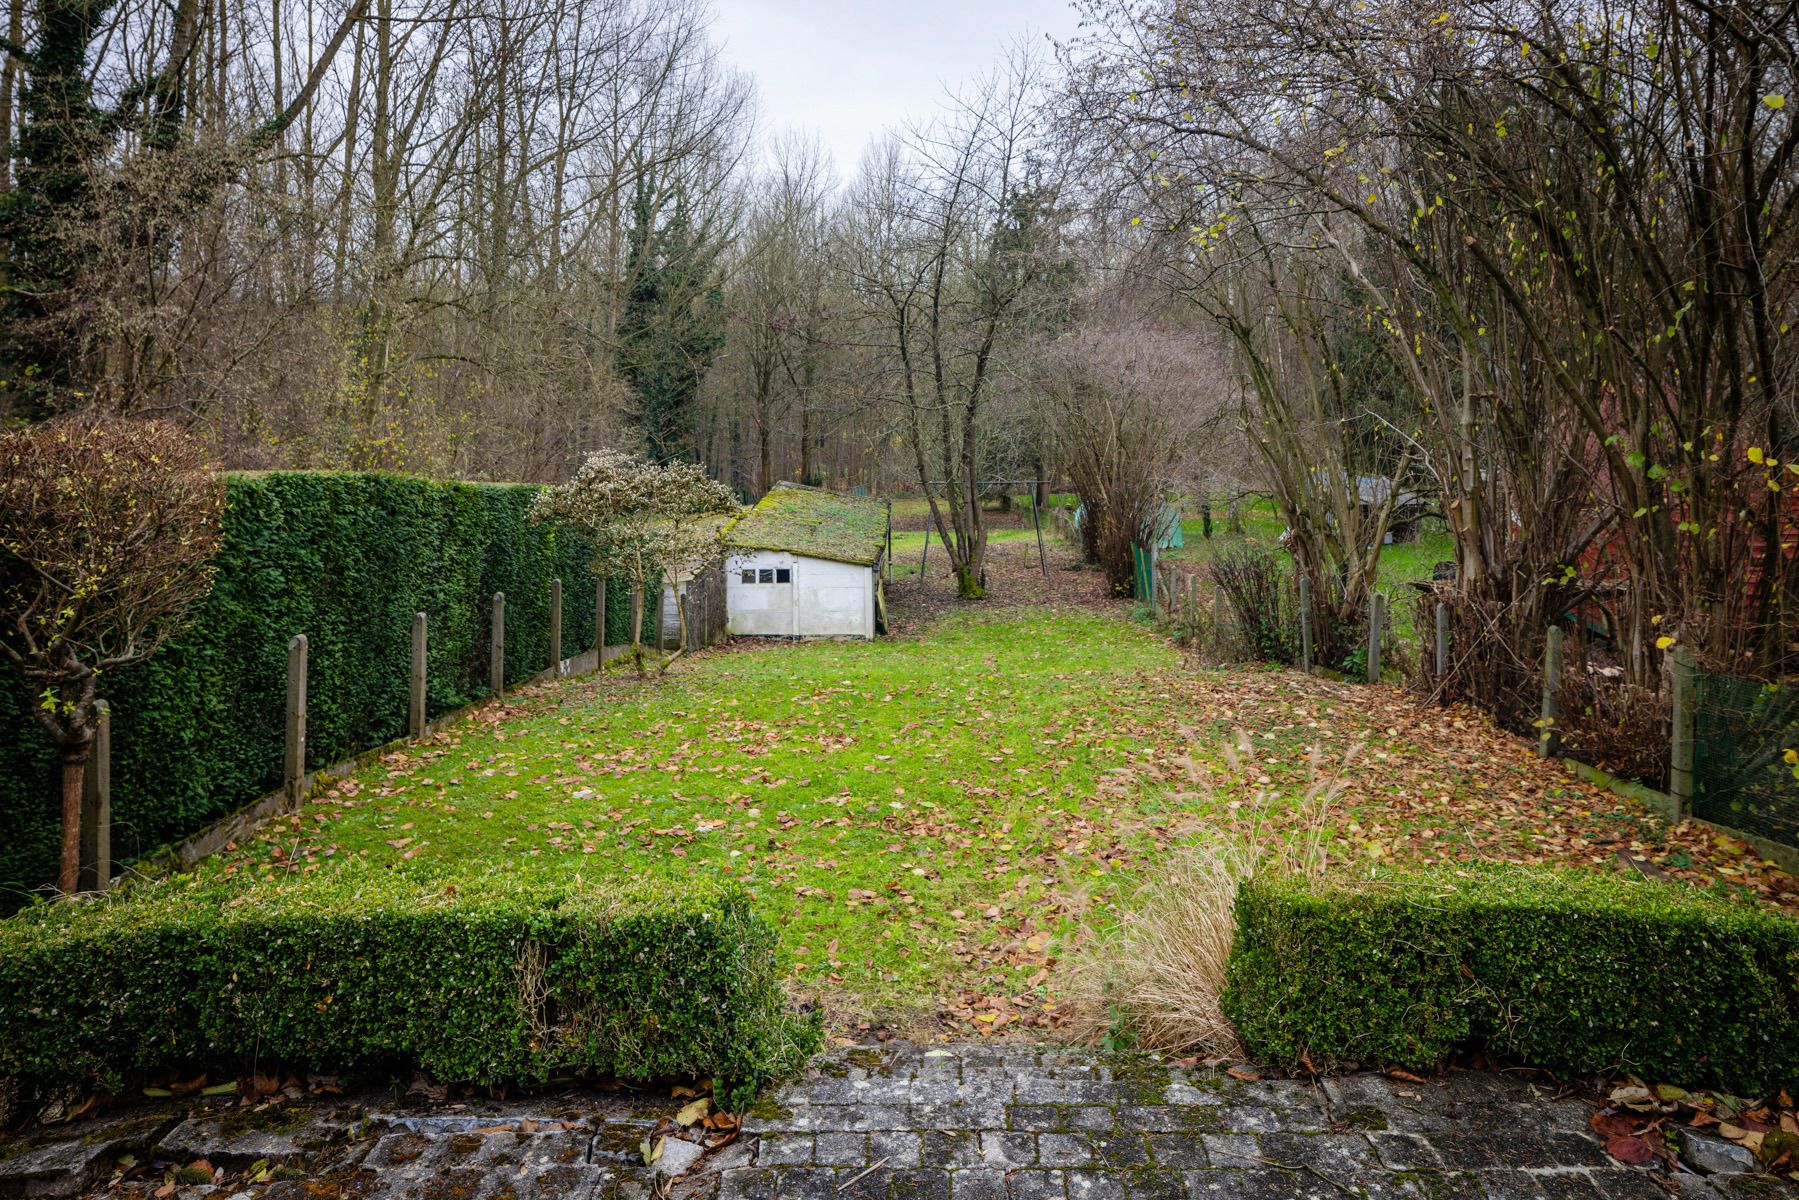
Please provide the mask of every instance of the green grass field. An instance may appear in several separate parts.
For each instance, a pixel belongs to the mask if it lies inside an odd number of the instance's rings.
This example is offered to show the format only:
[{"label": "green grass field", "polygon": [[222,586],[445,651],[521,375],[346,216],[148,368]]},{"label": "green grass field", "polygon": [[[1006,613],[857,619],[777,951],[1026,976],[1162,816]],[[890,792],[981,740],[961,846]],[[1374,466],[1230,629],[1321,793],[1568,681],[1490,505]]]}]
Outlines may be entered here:
[{"label": "green grass field", "polygon": [[[1085,935],[1127,911],[1138,888],[1164,878],[1184,842],[1220,830],[1248,831],[1262,811],[1271,829],[1290,831],[1319,754],[1327,767],[1353,755],[1324,836],[1335,859],[1571,861],[1612,867],[1613,846],[1637,848],[1668,871],[1741,884],[1755,877],[1734,858],[1726,876],[1705,875],[1709,836],[1662,844],[1642,814],[1536,758],[1522,741],[1384,688],[1353,688],[1257,668],[1192,671],[1167,642],[1112,611],[1059,609],[953,613],[906,637],[864,642],[780,643],[704,653],[645,683],[620,670],[543,686],[476,713],[331,785],[303,808],[199,869],[243,880],[324,869],[349,857],[450,868],[507,863],[610,877],[740,881],[779,929],[783,969],[797,993],[822,996],[837,1028],[867,1019],[926,1033],[971,997],[1001,996],[1021,1027],[1051,1027],[1062,1004],[1056,969]],[[1244,735],[1255,749],[1240,770],[1224,770],[1223,743]]]},{"label": "green grass field", "polygon": [[[1106,773],[1132,754],[1128,700],[1178,659],[1165,643],[1124,622],[1100,616],[1036,614],[1015,622],[963,617],[938,623],[924,639],[792,645],[701,656],[686,670],[645,685],[619,676],[549,687],[503,728],[467,722],[429,748],[361,772],[256,846],[213,867],[250,873],[351,855],[450,864],[476,860],[559,863],[594,875],[717,876],[747,883],[783,928],[783,951],[798,984],[853,995],[859,1010],[899,1014],[933,1007],[951,985],[1016,991],[1041,962],[1056,919],[1045,899],[1070,880],[1107,881],[1138,862],[1117,849],[1151,850],[1150,832],[1090,844],[1078,832]],[[1095,715],[1119,713],[1117,724],[1095,725]]]}]

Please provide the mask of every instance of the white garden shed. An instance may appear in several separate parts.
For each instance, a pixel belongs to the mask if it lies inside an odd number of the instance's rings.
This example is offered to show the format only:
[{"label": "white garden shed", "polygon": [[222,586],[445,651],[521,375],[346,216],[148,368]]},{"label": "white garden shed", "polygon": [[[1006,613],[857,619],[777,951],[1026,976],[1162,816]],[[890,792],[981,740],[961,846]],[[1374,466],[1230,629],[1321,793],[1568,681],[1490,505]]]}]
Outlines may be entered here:
[{"label": "white garden shed", "polygon": [[873,637],[886,626],[881,574],[890,530],[885,502],[782,481],[723,534],[728,630],[733,635],[801,637]]}]

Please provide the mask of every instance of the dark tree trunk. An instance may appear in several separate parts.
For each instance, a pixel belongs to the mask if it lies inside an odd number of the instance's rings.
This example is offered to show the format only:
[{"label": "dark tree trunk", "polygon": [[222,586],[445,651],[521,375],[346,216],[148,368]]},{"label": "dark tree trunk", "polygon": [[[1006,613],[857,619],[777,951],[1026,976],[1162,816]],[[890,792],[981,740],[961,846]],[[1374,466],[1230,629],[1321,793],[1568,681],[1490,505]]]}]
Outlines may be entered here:
[{"label": "dark tree trunk", "polygon": [[58,887],[63,895],[73,895],[79,886],[82,811],[85,771],[89,750],[85,744],[78,749],[65,753],[62,764],[61,796],[62,822]]}]

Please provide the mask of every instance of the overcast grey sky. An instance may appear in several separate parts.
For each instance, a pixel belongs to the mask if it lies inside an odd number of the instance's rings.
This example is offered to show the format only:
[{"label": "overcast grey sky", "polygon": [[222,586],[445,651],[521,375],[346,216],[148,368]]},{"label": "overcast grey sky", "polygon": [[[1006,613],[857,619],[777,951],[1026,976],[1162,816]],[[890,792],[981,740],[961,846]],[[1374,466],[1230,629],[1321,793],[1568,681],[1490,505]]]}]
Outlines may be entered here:
[{"label": "overcast grey sky", "polygon": [[725,57],[754,78],[761,97],[765,133],[791,128],[814,132],[830,154],[839,179],[847,179],[855,172],[865,147],[886,128],[927,113],[940,102],[946,85],[955,87],[994,64],[1011,42],[1025,35],[1047,51],[1044,35],[1066,39],[1076,31],[1076,15],[1065,0],[715,0]]}]

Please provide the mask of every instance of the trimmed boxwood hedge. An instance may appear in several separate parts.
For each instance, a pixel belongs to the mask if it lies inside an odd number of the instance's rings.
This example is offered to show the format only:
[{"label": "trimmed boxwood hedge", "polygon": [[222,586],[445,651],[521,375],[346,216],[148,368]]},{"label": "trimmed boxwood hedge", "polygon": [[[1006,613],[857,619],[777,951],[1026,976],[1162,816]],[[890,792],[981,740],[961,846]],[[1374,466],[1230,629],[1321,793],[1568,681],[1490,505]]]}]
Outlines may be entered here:
[{"label": "trimmed boxwood hedge", "polygon": [[1799,922],[1666,884],[1579,872],[1491,867],[1360,880],[1255,879],[1241,886],[1223,1006],[1253,1054],[1268,1061],[1325,1068],[1352,1062],[1430,1069],[1459,1049],[1474,1047],[1572,1075],[1622,1069],[1653,1080],[1758,1095],[1799,1087]]},{"label": "trimmed boxwood hedge", "polygon": [[[187,633],[147,662],[122,670],[100,687],[114,709],[113,842],[115,857],[128,860],[193,831],[278,786],[282,763],[287,641],[298,632],[309,638],[308,765],[321,767],[401,735],[406,720],[412,613],[430,615],[428,709],[437,714],[486,695],[492,593],[507,593],[506,677],[522,679],[547,667],[550,579],[564,579],[563,650],[568,655],[591,646],[595,600],[589,545],[568,530],[528,522],[533,486],[460,483],[374,473],[281,472],[229,475],[217,584]],[[11,666],[0,663],[0,910],[17,904],[25,891],[54,877],[59,826],[54,750],[28,711],[29,697]],[[628,641],[628,586],[615,582],[608,593],[609,642]]]},{"label": "trimmed boxwood hedge", "polygon": [[576,1072],[636,1080],[715,1077],[723,1103],[739,1104],[783,1067],[796,1066],[817,1044],[817,1022],[787,1015],[776,976],[774,932],[739,889],[717,884],[596,886],[567,876],[404,872],[352,863],[326,872],[245,888],[173,878],[89,903],[34,906],[0,923],[0,1072],[39,1088],[70,1084],[111,1088],[162,1071],[274,1063],[323,1070],[423,1070],[444,1081],[531,1083]]}]

